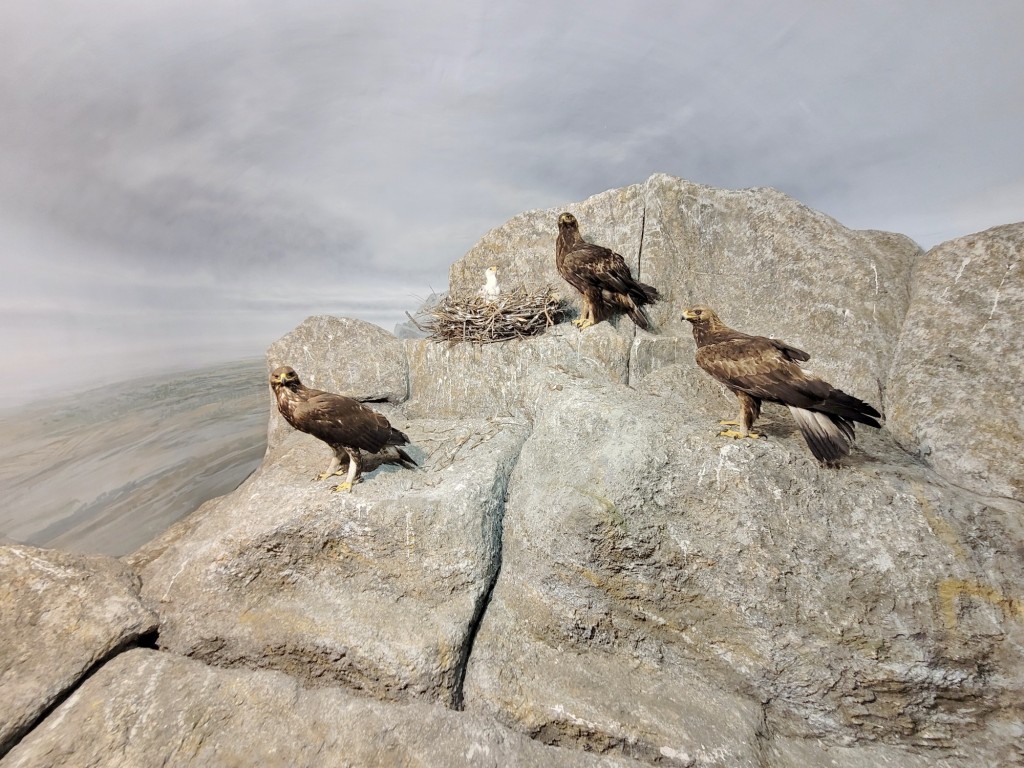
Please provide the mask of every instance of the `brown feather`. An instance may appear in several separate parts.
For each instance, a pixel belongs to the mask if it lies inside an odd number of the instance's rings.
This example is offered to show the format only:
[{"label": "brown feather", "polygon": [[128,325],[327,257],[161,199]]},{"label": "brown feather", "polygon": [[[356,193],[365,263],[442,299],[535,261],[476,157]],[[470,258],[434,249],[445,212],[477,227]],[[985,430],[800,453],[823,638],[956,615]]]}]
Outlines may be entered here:
[{"label": "brown feather", "polygon": [[559,218],[559,234],[556,240],[556,266],[561,276],[573,287],[582,294],[593,310],[595,322],[599,322],[616,312],[626,312],[637,325],[646,330],[650,325],[641,308],[660,299],[657,289],[634,279],[628,266],[621,255],[605,247],[586,242],[580,233],[575,217],[565,212]]},{"label": "brown feather", "polygon": [[[309,434],[326,443],[334,450],[339,462],[345,456],[360,451],[375,454],[391,446],[401,446],[409,443],[408,436],[391,425],[385,416],[352,398],[307,387],[301,383],[293,369],[288,366],[280,366],[271,373],[270,382],[279,411],[288,423],[296,429]],[[402,449],[397,449],[397,464],[416,466],[414,462]]]},{"label": "brown feather", "polygon": [[[789,407],[812,453],[824,463],[833,463],[849,453],[854,437],[854,421],[880,429],[880,413],[870,405],[805,372],[798,363],[811,359],[809,354],[780,340],[745,334],[725,326],[709,307],[699,306],[686,310],[682,318],[691,322],[697,347],[696,362],[704,370],[736,394],[744,406],[742,410],[753,417],[741,416],[744,428],[749,429],[758,415],[762,401],[778,403]],[[746,403],[754,400],[754,410]]]}]

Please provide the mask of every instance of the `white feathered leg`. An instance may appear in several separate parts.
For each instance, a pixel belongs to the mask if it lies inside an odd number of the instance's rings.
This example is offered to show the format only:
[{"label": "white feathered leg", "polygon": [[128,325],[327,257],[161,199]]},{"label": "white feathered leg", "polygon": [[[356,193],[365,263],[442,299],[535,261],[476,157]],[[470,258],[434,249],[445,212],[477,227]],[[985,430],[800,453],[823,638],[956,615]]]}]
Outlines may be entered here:
[{"label": "white feathered leg", "polygon": [[353,484],[358,482],[361,472],[360,458],[358,449],[353,450],[346,447],[345,449],[349,457],[349,469],[346,481],[334,487],[333,490],[336,492],[344,491],[351,492]]}]

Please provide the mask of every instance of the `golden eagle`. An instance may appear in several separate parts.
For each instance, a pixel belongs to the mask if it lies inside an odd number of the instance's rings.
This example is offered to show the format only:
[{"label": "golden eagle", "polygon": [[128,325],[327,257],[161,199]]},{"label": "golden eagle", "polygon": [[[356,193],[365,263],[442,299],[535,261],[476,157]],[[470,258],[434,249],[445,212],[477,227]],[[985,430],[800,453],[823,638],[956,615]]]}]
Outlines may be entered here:
[{"label": "golden eagle", "polygon": [[334,487],[335,491],[351,491],[353,484],[359,482],[362,470],[360,450],[375,454],[388,447],[395,447],[397,458],[384,459],[388,463],[398,463],[407,468],[417,468],[416,464],[406,452],[396,446],[409,444],[408,436],[391,426],[385,417],[355,399],[306,387],[301,382],[295,370],[289,366],[279,366],[270,375],[270,384],[281,414],[294,428],[312,435],[331,446],[335,454],[331,464],[318,479],[323,479],[339,473],[344,459],[348,461],[348,472],[346,481]]},{"label": "golden eagle", "polygon": [[809,354],[777,339],[748,335],[726,327],[713,310],[705,306],[696,306],[684,311],[682,318],[690,322],[697,348],[696,361],[699,366],[733,392],[740,401],[739,421],[721,423],[740,427],[740,431],[726,430],[719,434],[730,437],[760,437],[749,431],[760,414],[761,402],[768,401],[787,406],[794,417],[812,454],[825,465],[834,465],[844,456],[848,455],[855,436],[854,421],[880,429],[880,413],[872,406],[803,371],[798,363],[811,359]]},{"label": "golden eagle", "polygon": [[581,317],[572,322],[583,329],[602,321],[615,311],[625,311],[637,326],[645,330],[649,329],[649,322],[640,307],[659,300],[660,296],[655,288],[635,280],[622,256],[604,247],[586,242],[581,236],[576,218],[571,213],[561,213],[558,220],[559,234],[556,240],[556,266],[561,276],[583,296],[584,309]]}]

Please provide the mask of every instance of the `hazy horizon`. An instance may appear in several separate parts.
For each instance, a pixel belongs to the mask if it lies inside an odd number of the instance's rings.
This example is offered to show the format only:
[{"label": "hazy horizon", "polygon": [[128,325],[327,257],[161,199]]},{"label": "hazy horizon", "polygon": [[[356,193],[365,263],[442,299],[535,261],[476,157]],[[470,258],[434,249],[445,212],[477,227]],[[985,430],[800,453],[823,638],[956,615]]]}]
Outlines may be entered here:
[{"label": "hazy horizon", "polygon": [[209,499],[233,491],[259,464],[265,451],[270,399],[262,360],[250,360],[208,366],[183,373],[143,377],[34,404],[0,410],[0,429],[6,438],[0,446],[0,481],[5,503],[0,512],[0,537],[36,546],[119,556],[131,552]]},{"label": "hazy horizon", "polygon": [[522,211],[559,206],[663,173],[722,188],[774,187],[850,227],[898,231],[927,246],[1024,217],[1024,103],[1023,4],[1007,0],[969,6],[951,1],[829,5],[791,0],[775,3],[646,2],[540,6],[515,0],[498,6],[464,1],[436,4],[309,1],[297,7],[252,0],[71,3],[6,2],[0,42],[0,341],[7,363],[32,374],[8,402],[166,371],[255,356],[310,315],[326,313],[361,318],[390,330],[432,292],[447,289],[447,269],[489,230]]}]

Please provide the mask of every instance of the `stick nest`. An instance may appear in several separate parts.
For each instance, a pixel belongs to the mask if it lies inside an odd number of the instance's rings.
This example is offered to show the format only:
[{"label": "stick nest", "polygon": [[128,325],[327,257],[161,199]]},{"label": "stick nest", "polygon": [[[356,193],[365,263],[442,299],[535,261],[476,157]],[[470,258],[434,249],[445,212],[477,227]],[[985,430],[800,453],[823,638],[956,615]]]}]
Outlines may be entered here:
[{"label": "stick nest", "polygon": [[447,296],[427,311],[431,318],[421,323],[414,322],[432,341],[491,343],[533,336],[558,323],[567,310],[549,287],[532,292],[521,286],[493,298],[477,296],[465,298]]}]

